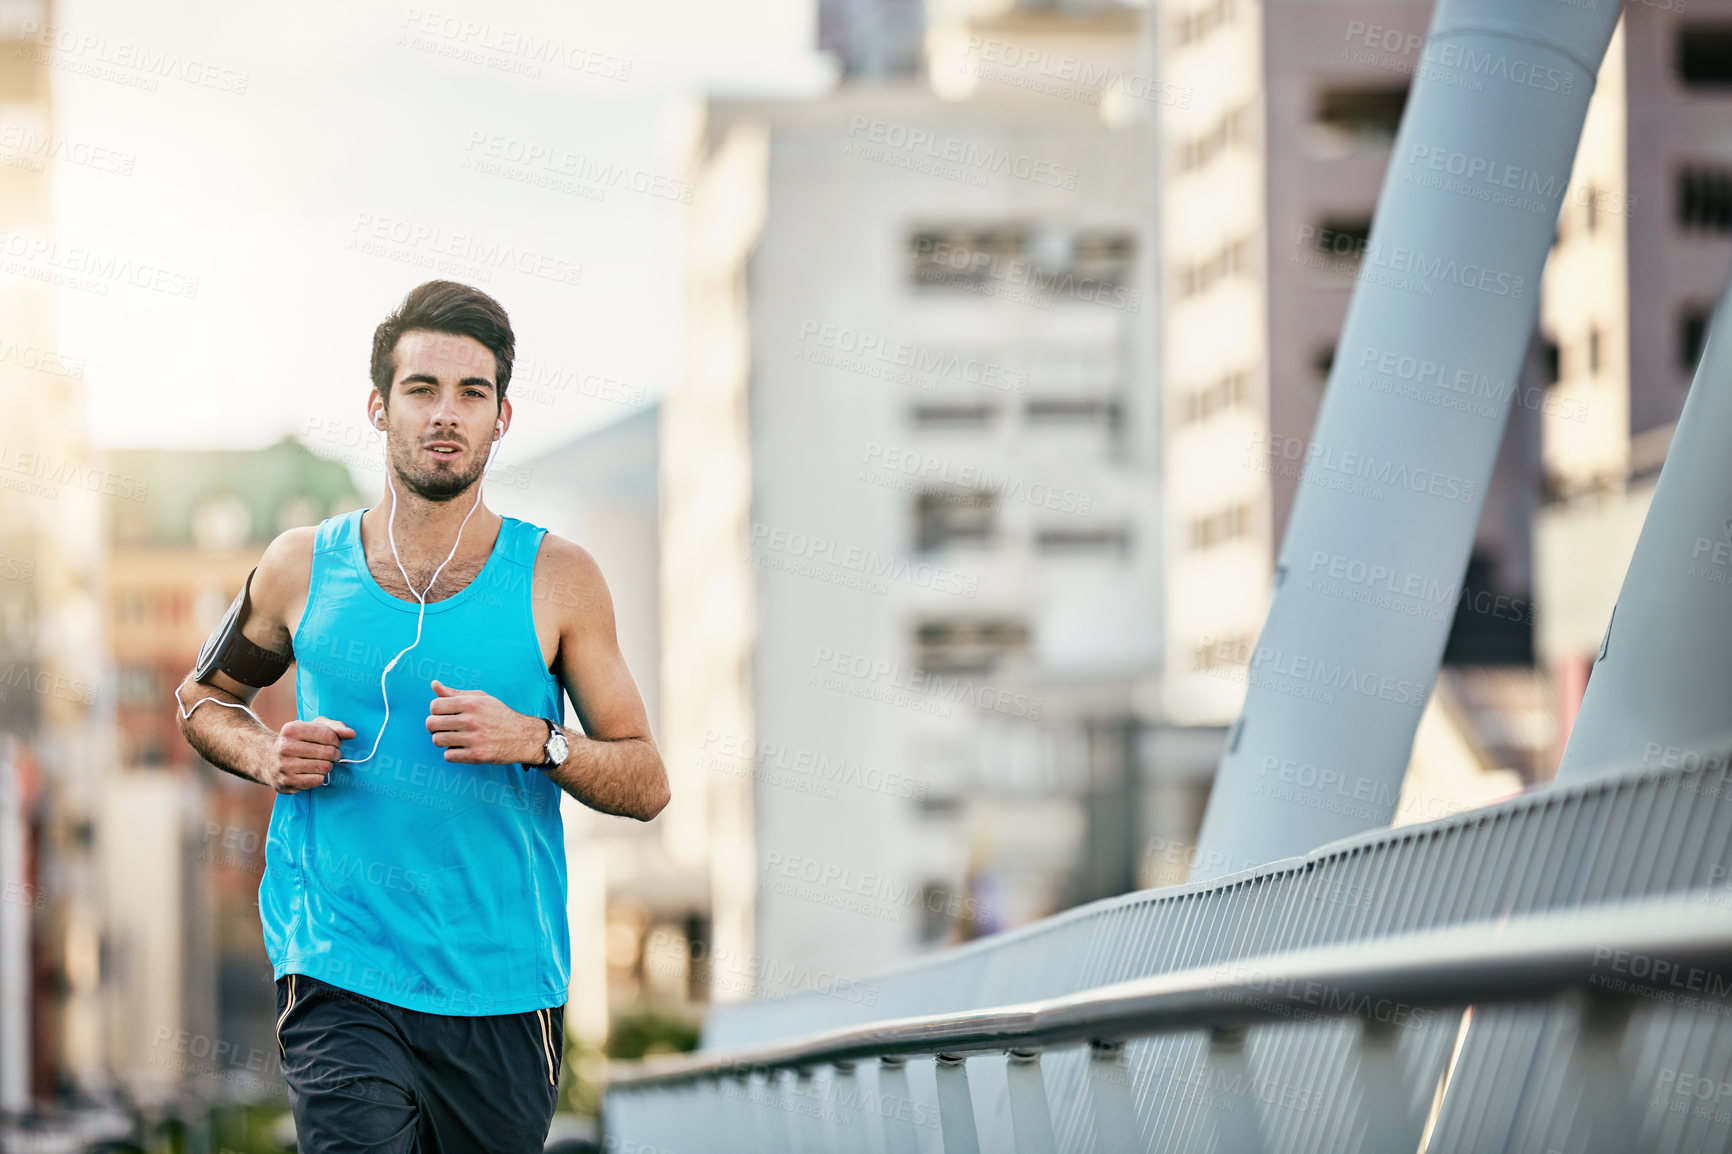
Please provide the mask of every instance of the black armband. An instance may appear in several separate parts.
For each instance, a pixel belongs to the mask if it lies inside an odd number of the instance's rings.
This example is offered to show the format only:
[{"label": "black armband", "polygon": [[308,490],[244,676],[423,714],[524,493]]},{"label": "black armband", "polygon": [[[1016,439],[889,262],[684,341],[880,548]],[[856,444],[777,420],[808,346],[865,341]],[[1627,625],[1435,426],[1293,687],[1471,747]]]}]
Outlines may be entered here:
[{"label": "black armband", "polygon": [[250,612],[250,582],[256,571],[256,566],[243,584],[243,588],[226,611],[223,618],[201,648],[194,671],[194,682],[209,685],[208,677],[215,671],[220,671],[241,684],[260,688],[276,683],[294,660],[292,652],[286,655],[259,647],[242,634],[242,627]]}]

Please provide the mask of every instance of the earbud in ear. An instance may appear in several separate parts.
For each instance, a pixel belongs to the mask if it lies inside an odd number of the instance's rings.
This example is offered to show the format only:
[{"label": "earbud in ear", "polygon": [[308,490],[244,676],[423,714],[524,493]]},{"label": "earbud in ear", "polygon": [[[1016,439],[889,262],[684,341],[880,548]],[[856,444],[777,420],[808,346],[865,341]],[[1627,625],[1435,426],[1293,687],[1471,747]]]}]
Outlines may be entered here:
[{"label": "earbud in ear", "polygon": [[495,439],[502,436],[504,427],[502,421],[496,421],[496,428]]}]

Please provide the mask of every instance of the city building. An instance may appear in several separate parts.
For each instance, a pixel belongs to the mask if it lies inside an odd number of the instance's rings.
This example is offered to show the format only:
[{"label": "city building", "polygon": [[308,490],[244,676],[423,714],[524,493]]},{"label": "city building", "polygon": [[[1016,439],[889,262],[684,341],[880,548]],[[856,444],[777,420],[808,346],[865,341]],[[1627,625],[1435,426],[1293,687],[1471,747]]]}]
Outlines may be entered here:
[{"label": "city building", "polygon": [[[108,636],[119,756],[104,791],[98,834],[104,866],[105,910],[103,989],[108,1000],[107,1064],[138,1101],[165,1109],[182,1093],[197,1092],[208,1101],[256,1099],[276,1092],[276,1082],[258,1059],[274,1055],[274,988],[255,907],[274,792],[207,765],[178,732],[174,691],[196,663],[197,653],[276,535],[361,505],[348,470],[287,438],[262,450],[189,451],[127,450],[106,454],[110,473],[134,480],[149,500],[113,503],[109,524]],[[273,729],[296,717],[294,670],[256,695],[251,708]],[[179,1043],[195,1036],[215,1040],[201,1054]]]},{"label": "city building", "polygon": [[[1173,722],[1225,724],[1236,717],[1271,594],[1274,562],[1309,455],[1308,448],[1410,86],[1423,67],[1432,3],[1416,0],[1316,4],[1277,0],[1160,0],[1153,32],[1161,80],[1182,97],[1160,107],[1161,365],[1167,542],[1165,659],[1157,693]],[[1510,412],[1467,570],[1438,608],[1453,615],[1444,668],[1419,730],[1396,822],[1419,821],[1502,795],[1550,774],[1555,733],[1546,680],[1535,670],[1531,524],[1541,499],[1541,438],[1578,427],[1580,414],[1549,391],[1547,346],[1537,333],[1527,361],[1511,385]]]},{"label": "city building", "polygon": [[1152,753],[1184,763],[1180,778],[1209,772],[1216,747],[1165,734],[1136,691],[1160,667],[1162,586],[1150,127],[1163,95],[1144,67],[1140,10],[1114,5],[957,5],[929,8],[922,51],[910,50],[899,18],[825,20],[847,79],[823,98],[792,102],[708,101],[696,130],[687,247],[687,371],[664,398],[661,427],[662,739],[675,797],[662,819],[669,855],[712,885],[705,979],[716,1001],[838,985],[926,949],[1011,926],[1142,882],[1146,811],[1164,806]]},{"label": "city building", "polygon": [[1710,313],[1732,271],[1732,134],[1732,3],[1705,0],[1688,5],[1628,4],[1600,74],[1545,281],[1543,323],[1556,354],[1555,404],[1581,419],[1548,423],[1544,450],[1548,500],[1536,523],[1536,565],[1540,596],[1537,647],[1556,689],[1556,752],[1560,754],[1606,629],[1703,345]]},{"label": "city building", "polygon": [[104,684],[101,614],[104,505],[143,496],[100,467],[85,432],[85,358],[60,344],[51,192],[56,160],[50,61],[28,43],[29,29],[48,20],[47,0],[26,0],[0,9],[0,231],[9,246],[0,281],[0,578],[0,1114],[16,1116],[70,1088],[99,1092],[104,1086],[101,876],[94,838],[113,754],[110,702]]}]

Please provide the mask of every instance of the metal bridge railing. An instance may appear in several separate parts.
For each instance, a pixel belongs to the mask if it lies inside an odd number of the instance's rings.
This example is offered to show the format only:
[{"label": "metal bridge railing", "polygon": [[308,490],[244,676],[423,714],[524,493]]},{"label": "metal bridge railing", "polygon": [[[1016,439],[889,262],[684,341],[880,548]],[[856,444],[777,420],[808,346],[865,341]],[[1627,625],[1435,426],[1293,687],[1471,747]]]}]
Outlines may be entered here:
[{"label": "metal bridge railing", "polygon": [[[1676,984],[1701,986],[1705,1003],[1732,1012],[1732,917],[1674,903],[1620,905],[1407,935],[1366,947],[1333,946],[1176,972],[1034,1003],[846,1028],[774,1045],[648,1061],[615,1071],[609,1113],[658,1130],[650,1142],[669,1150],[917,1150],[913,1102],[896,1084],[913,1058],[931,1058],[944,1154],[976,1154],[981,1148],[966,1064],[977,1055],[1006,1058],[1011,1080],[1010,1126],[1017,1154],[1044,1154],[1058,1149],[1040,1066],[1042,1054],[1076,1048],[1086,1055],[1085,1109],[1091,1116],[1099,1149],[1144,1150],[1124,1056],[1127,1044],[1157,1034],[1196,1031],[1202,1048],[1191,1081],[1219,1150],[1268,1151],[1250,1104],[1309,1105],[1305,1095],[1260,1094],[1244,1052],[1249,1028],[1299,1019],[1358,1033],[1348,1097],[1358,1101],[1363,1149],[1417,1151],[1439,1086],[1412,1084],[1398,1056],[1405,1030],[1455,1037],[1456,1017],[1439,1011],[1578,996],[1559,1009],[1575,1021],[1572,1059],[1558,1093],[1582,1146],[1611,1154],[1632,1151],[1644,1104],[1620,1052],[1627,1025],[1644,1003]],[[893,1108],[879,1111],[881,1145],[862,1143],[866,1129],[853,1116],[869,1098],[858,1085],[859,1065],[874,1061]],[[1640,962],[1647,979],[1633,977],[1631,959],[1662,959],[1662,972]]]},{"label": "metal bridge railing", "polygon": [[[1424,825],[1377,831],[1226,879],[1124,895],[918,961],[869,980],[873,999],[808,995],[715,1007],[706,1030],[705,1055],[907,1019],[947,1018],[1056,999],[1143,979],[1203,973],[1340,946],[1372,965],[1428,930],[1461,929],[1474,936],[1503,923],[1550,925],[1545,915],[1612,909],[1629,921],[1650,905],[1681,930],[1716,925],[1732,903],[1732,785],[1725,766],[1728,744],[1694,754],[1655,751],[1654,767],[1540,791]],[[1379,1152],[1378,1101],[1359,1074],[1371,1053],[1398,1072],[1403,1119],[1424,1114],[1426,1151],[1580,1150],[1577,1035],[1605,1024],[1547,1002],[1477,1004],[1473,991],[1460,991],[1456,1009],[1429,1016],[1429,1028],[1378,1032],[1375,1052],[1346,1015],[1244,1024],[1237,1075],[1199,1027],[1141,1036],[1126,1043],[1118,1060],[1136,1124],[1130,1136],[1104,1131],[1094,1104],[1098,1061],[1084,1045],[1045,1050],[1037,1064],[988,1053],[967,1059],[967,1083],[981,1151],[1022,1150],[1025,1140],[1013,1122],[1043,1095],[1055,1151],[1266,1149],[1271,1154]],[[774,1080],[662,1077],[619,1080],[607,1096],[608,1133],[619,1141],[670,1151],[733,1149],[744,1132],[751,1150],[948,1150],[941,1104],[955,1093],[951,1067],[923,1059],[898,1065],[862,1060],[845,1076],[829,1065]],[[1663,988],[1640,1000],[1618,1060],[1651,1095],[1630,1117],[1639,1150],[1716,1151],[1732,1148],[1732,1018],[1717,1004],[1662,1000]],[[738,1128],[782,1118],[781,1141]],[[1642,979],[1612,968],[1609,980]],[[1705,769],[1667,769],[1681,759]]]}]

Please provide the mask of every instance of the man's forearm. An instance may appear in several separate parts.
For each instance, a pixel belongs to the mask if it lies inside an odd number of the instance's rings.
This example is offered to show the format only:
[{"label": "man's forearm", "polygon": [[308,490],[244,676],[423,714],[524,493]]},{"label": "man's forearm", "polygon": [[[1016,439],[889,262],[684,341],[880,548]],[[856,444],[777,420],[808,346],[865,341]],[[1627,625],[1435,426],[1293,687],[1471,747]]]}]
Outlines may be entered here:
[{"label": "man's forearm", "polygon": [[[209,763],[224,771],[256,783],[263,782],[256,768],[270,753],[277,735],[259,723],[246,710],[227,707],[216,702],[245,703],[231,693],[214,686],[184,683],[177,689],[182,711],[191,710],[190,717],[176,717],[179,727],[189,744]],[[196,703],[203,698],[214,698],[215,702],[199,707]]]},{"label": "man's forearm", "polygon": [[659,752],[652,742],[639,737],[608,741],[596,740],[561,726],[569,745],[569,753],[562,767],[541,770],[577,800],[598,811],[647,821],[655,817],[670,800],[665,771]]}]

